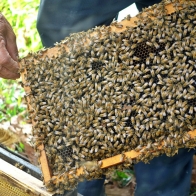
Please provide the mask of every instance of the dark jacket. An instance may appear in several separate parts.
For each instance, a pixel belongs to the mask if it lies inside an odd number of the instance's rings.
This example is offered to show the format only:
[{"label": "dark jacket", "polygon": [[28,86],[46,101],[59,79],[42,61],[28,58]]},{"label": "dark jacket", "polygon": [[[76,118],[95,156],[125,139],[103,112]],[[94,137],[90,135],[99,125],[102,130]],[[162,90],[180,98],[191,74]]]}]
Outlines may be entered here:
[{"label": "dark jacket", "polygon": [[137,7],[140,12],[142,8],[161,2],[158,0],[140,0],[136,1],[132,0],[75,0],[41,0],[38,16],[37,24],[37,28],[41,38],[42,42],[45,47],[51,47],[55,42],[59,42],[71,33],[79,32],[81,31],[85,31],[99,25],[109,25],[116,16],[118,12],[135,2]]}]

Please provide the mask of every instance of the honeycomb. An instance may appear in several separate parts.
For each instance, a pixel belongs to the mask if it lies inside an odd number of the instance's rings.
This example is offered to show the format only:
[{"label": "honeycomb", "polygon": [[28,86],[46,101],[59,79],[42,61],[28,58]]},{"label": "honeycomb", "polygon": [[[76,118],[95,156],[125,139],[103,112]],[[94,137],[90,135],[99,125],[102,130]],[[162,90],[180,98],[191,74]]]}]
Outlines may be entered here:
[{"label": "honeycomb", "polygon": [[[110,26],[96,27],[86,32],[72,34],[60,43],[55,44],[59,55],[50,57],[44,54],[48,49],[28,55],[22,62],[21,71],[24,75],[25,82],[23,86],[30,88],[30,92],[26,94],[30,101],[31,108],[29,108],[30,117],[34,122],[33,132],[36,146],[43,142],[52,174],[63,178],[63,181],[56,183],[52,180],[46,184],[49,191],[55,190],[59,195],[66,189],[73,189],[80,180],[99,178],[116,167],[121,169],[131,165],[132,161],[126,160],[124,164],[106,169],[100,169],[100,165],[87,166],[84,162],[97,161],[133,150],[141,152],[140,156],[135,159],[133,163],[141,161],[146,162],[163,153],[173,157],[180,147],[195,148],[195,140],[190,138],[188,131],[196,129],[196,91],[196,53],[195,49],[196,43],[195,37],[196,31],[196,10],[194,1],[173,1],[175,12],[169,15],[164,7],[170,1],[164,1],[145,10],[146,15],[139,14],[135,27],[128,27],[120,32],[111,31],[111,25],[120,29],[124,26],[114,21]],[[85,173],[77,176],[76,171],[79,167],[83,167]],[[67,174],[71,174],[74,178],[68,179]],[[147,146],[148,151],[143,151],[143,146]],[[156,148],[163,144],[163,149]],[[125,21],[131,20],[128,16]],[[64,48],[68,46],[69,52]]]},{"label": "honeycomb", "polygon": [[0,178],[0,196],[6,196],[4,195],[15,196],[28,196],[30,195],[23,190],[18,187],[12,185],[5,180],[6,179]]}]

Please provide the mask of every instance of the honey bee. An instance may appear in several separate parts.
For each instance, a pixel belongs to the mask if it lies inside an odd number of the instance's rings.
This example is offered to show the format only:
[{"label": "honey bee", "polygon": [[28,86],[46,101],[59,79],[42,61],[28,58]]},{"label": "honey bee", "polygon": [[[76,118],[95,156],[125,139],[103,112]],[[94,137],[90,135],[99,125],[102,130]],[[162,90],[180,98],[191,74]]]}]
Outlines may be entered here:
[{"label": "honey bee", "polygon": [[124,27],[122,26],[124,25],[116,23],[115,26],[116,28],[120,28],[120,29]]},{"label": "honey bee", "polygon": [[98,161],[98,167],[101,167],[103,163],[102,161]]},{"label": "honey bee", "polygon": [[142,60],[138,57],[134,56],[133,59],[133,60],[138,61]]},{"label": "honey bee", "polygon": [[154,42],[153,45],[154,45],[156,49],[160,48],[160,47],[157,42]]},{"label": "honey bee", "polygon": [[123,162],[126,156],[124,155],[126,154],[121,154],[120,157],[120,162]]},{"label": "honey bee", "polygon": [[117,138],[118,137],[114,136],[114,142],[115,140],[114,146],[116,149],[117,145],[118,147],[119,141],[115,141],[117,140]]},{"label": "honey bee", "polygon": [[138,146],[134,149],[137,153],[138,152],[143,148],[140,144],[139,146]]}]

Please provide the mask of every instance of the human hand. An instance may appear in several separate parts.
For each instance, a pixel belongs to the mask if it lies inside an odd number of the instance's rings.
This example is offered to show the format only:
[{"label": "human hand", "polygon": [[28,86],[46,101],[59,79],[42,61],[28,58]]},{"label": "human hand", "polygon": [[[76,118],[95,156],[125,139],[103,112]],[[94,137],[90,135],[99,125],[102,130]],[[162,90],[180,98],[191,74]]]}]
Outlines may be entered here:
[{"label": "human hand", "polygon": [[16,37],[10,24],[9,23],[1,13],[0,14],[0,77],[7,79],[16,79],[20,77],[20,74],[18,73],[19,69],[18,58],[18,51],[16,43]]}]

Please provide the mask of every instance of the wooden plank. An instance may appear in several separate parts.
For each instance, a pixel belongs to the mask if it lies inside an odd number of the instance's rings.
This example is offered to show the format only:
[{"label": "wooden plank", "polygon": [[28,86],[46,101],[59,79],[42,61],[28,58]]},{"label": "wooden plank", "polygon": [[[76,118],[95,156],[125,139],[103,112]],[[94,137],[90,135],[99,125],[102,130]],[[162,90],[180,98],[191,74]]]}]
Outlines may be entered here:
[{"label": "wooden plank", "polygon": [[51,179],[52,175],[48,164],[46,153],[44,149],[44,145],[42,143],[38,148],[40,151],[40,158],[39,158],[40,160],[42,172],[44,177],[44,181],[47,182]]},{"label": "wooden plank", "polygon": [[[44,196],[52,196],[53,194],[46,191],[44,187],[43,182],[32,176],[23,171],[8,163],[1,159],[0,160],[0,181],[1,185],[4,184],[10,184],[10,188],[11,189],[6,192],[16,189],[16,191],[20,191],[21,194],[33,196],[35,195]],[[9,186],[7,187],[8,189],[9,187]],[[0,191],[1,193],[1,189]]]},{"label": "wooden plank", "polygon": [[0,146],[0,156],[3,160],[12,165],[15,165],[17,163],[24,166],[25,170],[23,168],[23,171],[28,171],[26,170],[30,171],[28,173],[38,179],[41,180],[41,172],[40,168],[39,168],[32,164],[24,157],[24,160],[23,157],[16,153],[15,153],[12,151],[3,147],[4,146]]}]

